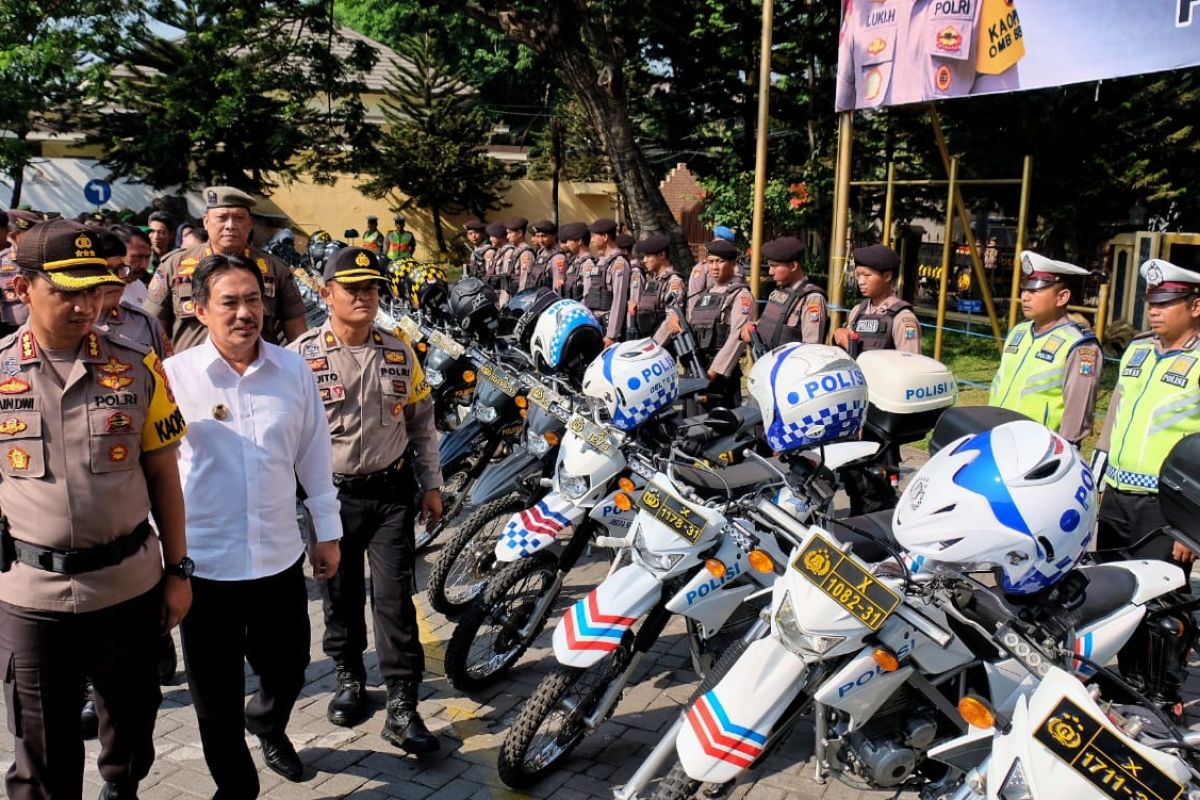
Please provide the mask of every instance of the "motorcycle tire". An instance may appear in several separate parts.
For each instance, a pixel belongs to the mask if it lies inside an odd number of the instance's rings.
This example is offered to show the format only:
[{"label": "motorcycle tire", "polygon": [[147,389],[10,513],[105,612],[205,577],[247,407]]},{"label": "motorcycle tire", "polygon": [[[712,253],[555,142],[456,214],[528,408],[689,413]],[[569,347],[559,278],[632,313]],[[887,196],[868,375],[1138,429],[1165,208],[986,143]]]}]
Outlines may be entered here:
[{"label": "motorcycle tire", "polygon": [[533,556],[510,564],[494,575],[485,588],[459,620],[447,645],[444,660],[446,676],[457,689],[468,693],[480,690],[496,682],[512,668],[541,631],[550,615],[549,611],[536,625],[531,635],[523,641],[515,635],[524,625],[541,595],[552,585],[557,574],[557,558],[547,553],[538,553]]},{"label": "motorcycle tire", "polygon": [[[443,471],[443,484],[441,492],[444,509],[452,509],[457,496],[470,490],[472,480],[469,475],[470,461],[464,461]],[[420,552],[431,544],[441,533],[449,528],[456,515],[452,511],[450,516],[443,517],[433,529],[426,529],[424,525],[417,521],[414,532],[414,552]]]},{"label": "motorcycle tire", "polygon": [[[559,767],[589,733],[581,720],[590,713],[612,679],[619,675],[628,661],[628,649],[619,647],[601,661],[585,669],[559,666],[542,680],[522,707],[501,746],[497,766],[498,775],[505,784],[515,789],[528,788]],[[561,727],[552,735],[539,736],[546,724],[561,720]]]},{"label": "motorcycle tire", "polygon": [[477,508],[468,515],[441,547],[428,578],[427,599],[433,609],[452,619],[459,617],[483,591],[488,581],[499,569],[493,552],[506,520],[513,514],[525,509],[528,503],[518,495],[511,495],[491,501]]}]

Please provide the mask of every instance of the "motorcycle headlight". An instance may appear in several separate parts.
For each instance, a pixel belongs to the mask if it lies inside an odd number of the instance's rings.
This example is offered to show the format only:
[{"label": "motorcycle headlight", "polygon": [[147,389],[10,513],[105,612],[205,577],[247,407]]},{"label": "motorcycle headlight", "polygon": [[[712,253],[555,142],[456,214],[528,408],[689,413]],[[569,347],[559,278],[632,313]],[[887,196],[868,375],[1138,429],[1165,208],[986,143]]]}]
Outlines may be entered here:
[{"label": "motorcycle headlight", "polygon": [[551,446],[542,434],[532,430],[526,430],[526,445],[529,452],[534,455],[541,456],[545,454],[550,450]]},{"label": "motorcycle headlight", "polygon": [[790,651],[801,656],[822,655],[844,640],[846,637],[815,634],[810,634],[801,629],[797,622],[794,608],[790,597],[790,593],[786,593],[775,615],[774,620],[782,642]]},{"label": "motorcycle headlight", "polygon": [[478,419],[485,423],[489,423],[493,422],[497,419],[498,413],[496,408],[485,403],[476,403],[474,410]]},{"label": "motorcycle headlight", "polygon": [[570,499],[576,500],[582,497],[589,491],[590,483],[586,477],[570,474],[560,470],[558,474],[559,486],[563,494]]},{"label": "motorcycle headlight", "polygon": [[670,571],[686,554],[660,554],[648,549],[643,532],[639,529],[635,535],[633,543],[633,548],[635,559],[651,570],[662,572]]},{"label": "motorcycle headlight", "polygon": [[445,377],[442,371],[438,369],[426,369],[425,372],[426,379],[429,385],[436,388],[443,384],[445,381]]},{"label": "motorcycle headlight", "polygon": [[1001,784],[997,796],[1002,800],[1033,800],[1033,795],[1020,759],[1014,759],[1013,765]]}]

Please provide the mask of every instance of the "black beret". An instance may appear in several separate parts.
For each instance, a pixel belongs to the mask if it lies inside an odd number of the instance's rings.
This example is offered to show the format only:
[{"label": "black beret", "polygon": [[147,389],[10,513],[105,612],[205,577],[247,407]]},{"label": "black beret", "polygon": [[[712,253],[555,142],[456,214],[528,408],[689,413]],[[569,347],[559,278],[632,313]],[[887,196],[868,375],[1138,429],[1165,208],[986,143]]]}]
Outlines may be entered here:
[{"label": "black beret", "polygon": [[617,234],[614,241],[618,248],[625,249],[630,249],[635,245],[636,241],[635,237],[627,233]]},{"label": "black beret", "polygon": [[767,242],[762,248],[762,255],[769,260],[775,262],[788,263],[798,261],[804,252],[804,244],[796,237],[784,237]]},{"label": "black beret", "polygon": [[506,230],[510,231],[519,230],[523,231],[527,229],[529,223],[526,218],[518,216],[514,216],[505,221],[504,224]]},{"label": "black beret", "polygon": [[588,228],[587,224],[580,222],[564,223],[559,230],[559,237],[561,241],[579,240],[583,240],[587,238],[588,234]]},{"label": "black beret", "polygon": [[856,248],[852,253],[855,265],[867,267],[879,271],[896,271],[900,265],[900,259],[897,253],[889,247],[882,245],[872,245],[866,247]]},{"label": "black beret", "polygon": [[467,230],[476,231],[485,231],[487,227],[484,222],[478,219],[471,219],[464,224],[464,228]]},{"label": "black beret", "polygon": [[735,261],[738,255],[738,250],[736,246],[729,242],[721,239],[716,239],[706,244],[706,249],[708,254],[728,261]]},{"label": "black beret", "polygon": [[378,257],[375,253],[360,247],[347,247],[338,250],[325,264],[323,272],[324,281],[336,281],[340,283],[357,283],[370,280],[386,281],[386,278]]},{"label": "black beret", "polygon": [[498,221],[490,223],[486,226],[486,230],[489,236],[500,238],[504,238],[507,230],[504,223]]},{"label": "black beret", "polygon": [[588,229],[592,234],[605,235],[612,235],[616,232],[617,224],[613,219],[607,218],[599,218],[588,225]]},{"label": "black beret", "polygon": [[371,214],[366,216],[366,220],[370,222],[371,221],[377,222],[379,218],[375,215]]},{"label": "black beret", "polygon": [[537,233],[550,234],[556,234],[558,229],[557,225],[553,222],[549,220],[540,220],[533,225],[534,231]]},{"label": "black beret", "polygon": [[667,252],[670,245],[670,239],[668,235],[659,233],[660,234],[652,234],[638,243],[636,248],[638,253],[645,255],[657,254]]}]

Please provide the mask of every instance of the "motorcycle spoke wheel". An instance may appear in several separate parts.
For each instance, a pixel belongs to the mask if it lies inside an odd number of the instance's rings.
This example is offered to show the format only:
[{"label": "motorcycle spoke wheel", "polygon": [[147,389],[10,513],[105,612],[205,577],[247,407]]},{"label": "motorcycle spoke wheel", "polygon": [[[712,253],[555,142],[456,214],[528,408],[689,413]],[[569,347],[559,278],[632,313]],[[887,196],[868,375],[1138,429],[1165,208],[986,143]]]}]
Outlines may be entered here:
[{"label": "motorcycle spoke wheel", "polygon": [[440,613],[453,617],[462,614],[472,601],[480,595],[498,568],[495,556],[495,545],[509,517],[525,507],[525,501],[509,497],[493,501],[474,510],[452,534],[440,550],[428,578],[427,597],[432,607]]},{"label": "motorcycle spoke wheel", "polygon": [[[444,509],[452,509],[458,495],[468,488],[469,476],[467,471],[463,469],[452,474],[444,479],[441,491]],[[416,522],[414,539],[415,551],[419,552],[431,544],[443,530],[447,529],[450,520],[444,517],[433,530],[427,530],[419,520]]]}]

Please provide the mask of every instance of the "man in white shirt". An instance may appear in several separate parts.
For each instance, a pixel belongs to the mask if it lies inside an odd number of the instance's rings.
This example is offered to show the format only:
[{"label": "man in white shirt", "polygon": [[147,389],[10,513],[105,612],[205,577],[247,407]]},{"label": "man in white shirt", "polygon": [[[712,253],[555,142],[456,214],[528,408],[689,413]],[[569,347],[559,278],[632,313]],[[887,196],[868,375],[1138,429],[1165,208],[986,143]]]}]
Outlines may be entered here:
[{"label": "man in white shirt", "polygon": [[[304,490],[317,538],[311,556],[315,579],[326,580],[337,573],[342,530],[332,476],[331,441],[317,385],[304,358],[263,341],[263,279],[256,264],[240,256],[214,254],[201,259],[191,279],[197,317],[208,329],[209,339],[167,360],[166,368],[191,435],[179,454],[187,514],[189,547],[196,562],[192,624],[183,630],[183,651],[206,760],[221,799],[258,797],[259,783],[243,730],[259,736],[266,765],[292,782],[300,780],[304,767],[284,731],[303,683],[310,639],[305,581],[302,568],[305,543],[295,517],[296,479]],[[260,677],[261,688],[244,707],[244,659]]]}]

